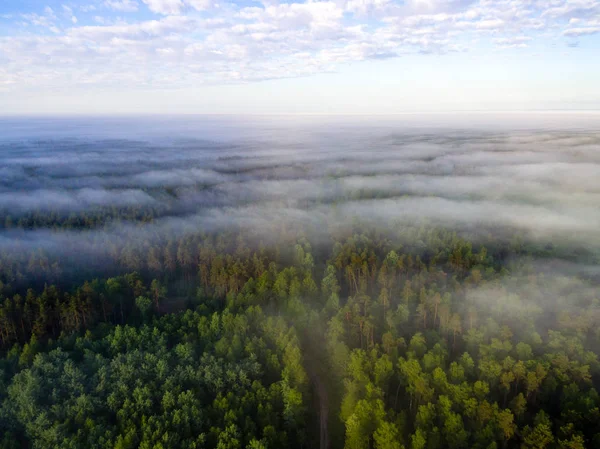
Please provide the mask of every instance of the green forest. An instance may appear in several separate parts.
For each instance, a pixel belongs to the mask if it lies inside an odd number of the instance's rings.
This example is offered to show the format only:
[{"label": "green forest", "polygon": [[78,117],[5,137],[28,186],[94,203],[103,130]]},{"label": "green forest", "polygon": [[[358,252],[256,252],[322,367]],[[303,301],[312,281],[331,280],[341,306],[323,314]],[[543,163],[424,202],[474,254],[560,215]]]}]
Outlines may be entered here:
[{"label": "green forest", "polygon": [[[594,277],[568,276],[541,269],[535,263],[559,255],[567,260],[588,257],[547,243],[533,243],[515,232],[507,245],[492,233],[469,236],[425,223],[392,225],[385,233],[358,222],[314,232],[304,226],[282,226],[268,236],[243,228],[155,235],[139,234],[135,226],[124,231],[126,244],[107,239],[100,231],[89,247],[103,250],[97,260],[77,260],[75,246],[58,256],[42,249],[3,250],[0,255],[0,447],[4,449],[126,448],[161,449],[191,448],[474,449],[569,449],[600,448],[600,326],[600,295]],[[13,232],[40,227],[57,230],[102,228],[104,221],[133,219],[151,223],[153,213],[130,209],[66,216],[34,214],[17,219],[6,217],[3,226]]]}]

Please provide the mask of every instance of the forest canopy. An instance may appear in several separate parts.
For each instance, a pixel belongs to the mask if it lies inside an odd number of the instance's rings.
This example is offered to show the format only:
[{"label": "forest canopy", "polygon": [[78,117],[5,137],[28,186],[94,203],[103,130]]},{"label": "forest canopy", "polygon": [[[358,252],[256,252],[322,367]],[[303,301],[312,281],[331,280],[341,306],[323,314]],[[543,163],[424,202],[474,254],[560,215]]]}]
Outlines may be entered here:
[{"label": "forest canopy", "polygon": [[600,447],[600,263],[600,131],[407,130],[370,127],[306,127],[288,125],[232,138],[173,137],[161,139],[90,137],[85,129],[34,138],[6,136],[0,144],[0,448],[279,448],[468,449],[472,448],[575,449]]}]

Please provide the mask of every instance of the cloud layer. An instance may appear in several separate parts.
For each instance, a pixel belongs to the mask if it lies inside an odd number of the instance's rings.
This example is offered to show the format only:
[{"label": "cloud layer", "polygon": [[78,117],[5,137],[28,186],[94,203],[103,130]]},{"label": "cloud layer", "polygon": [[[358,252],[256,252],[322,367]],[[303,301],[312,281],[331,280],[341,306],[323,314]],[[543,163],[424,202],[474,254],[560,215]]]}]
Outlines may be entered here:
[{"label": "cloud layer", "polygon": [[388,0],[330,0],[286,3],[270,0],[253,3],[221,2],[205,0],[97,0],[86,4],[53,4],[40,11],[6,14],[0,20],[10,32],[0,35],[0,89],[8,91],[17,89],[84,86],[115,86],[133,88],[187,87],[208,84],[234,83],[303,76],[334,71],[346,63],[416,54],[439,54],[477,50],[516,49],[539,45],[577,45],[573,40],[600,33],[600,2],[592,0],[556,0],[551,2],[536,0],[410,0],[403,2]]}]

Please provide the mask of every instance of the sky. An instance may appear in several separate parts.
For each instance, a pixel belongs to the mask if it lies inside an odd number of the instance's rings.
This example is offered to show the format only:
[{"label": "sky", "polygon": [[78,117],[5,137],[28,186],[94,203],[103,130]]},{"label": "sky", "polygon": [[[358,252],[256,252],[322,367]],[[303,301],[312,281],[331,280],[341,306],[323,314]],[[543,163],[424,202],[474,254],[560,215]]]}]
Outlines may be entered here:
[{"label": "sky", "polygon": [[181,0],[1,0],[0,5],[0,115],[25,114],[121,114],[134,113],[269,114],[385,114],[423,112],[555,110],[600,110],[600,0],[335,0],[292,2],[273,0],[252,1]]}]

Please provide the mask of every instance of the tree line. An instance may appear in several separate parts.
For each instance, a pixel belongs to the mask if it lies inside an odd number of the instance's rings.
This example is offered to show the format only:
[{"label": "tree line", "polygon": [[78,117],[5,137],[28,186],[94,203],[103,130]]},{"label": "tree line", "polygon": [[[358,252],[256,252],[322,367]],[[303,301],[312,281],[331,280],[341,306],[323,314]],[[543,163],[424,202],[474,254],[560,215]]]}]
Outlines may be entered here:
[{"label": "tree line", "polygon": [[490,236],[472,241],[453,232],[429,226],[398,226],[390,235],[356,225],[317,240],[296,229],[284,229],[267,242],[241,230],[194,234],[148,241],[145,246],[114,247],[114,276],[92,271],[97,277],[65,276],[62,260],[40,263],[44,255],[23,266],[2,258],[0,337],[4,355],[0,375],[0,392],[3,447],[117,447],[170,448],[315,447],[317,440],[315,378],[327,386],[331,448],[415,449],[470,448],[574,449],[600,447],[599,344],[600,297],[593,279],[551,275],[532,269],[531,257],[544,257],[559,250],[515,240],[507,247]]}]

